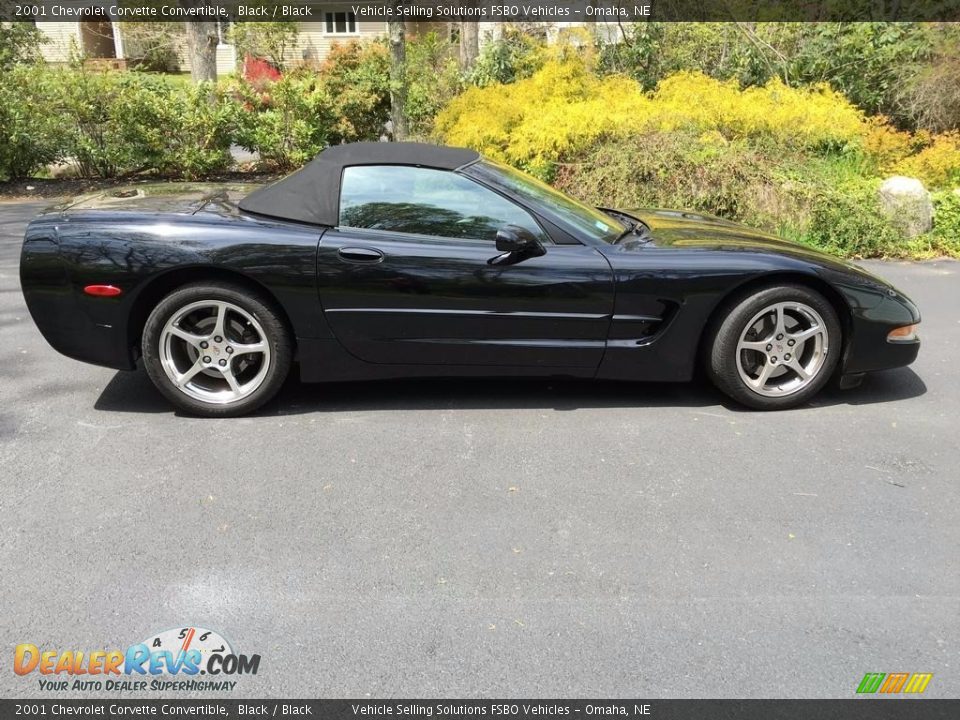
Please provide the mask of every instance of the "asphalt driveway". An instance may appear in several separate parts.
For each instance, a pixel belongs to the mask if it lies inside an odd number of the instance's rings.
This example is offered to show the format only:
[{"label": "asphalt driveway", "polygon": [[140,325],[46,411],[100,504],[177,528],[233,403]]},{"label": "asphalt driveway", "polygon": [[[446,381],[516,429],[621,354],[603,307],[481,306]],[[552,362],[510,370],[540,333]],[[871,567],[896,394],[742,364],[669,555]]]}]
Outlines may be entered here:
[{"label": "asphalt driveway", "polygon": [[240,678],[233,697],[490,696],[771,697],[851,697],[864,672],[933,672],[927,696],[960,697],[960,263],[863,263],[910,294],[922,309],[924,346],[914,367],[870,377],[859,390],[828,393],[807,409],[766,414],[739,411],[708,387],[527,381],[405,381],[327,386],[288,385],[257,417],[206,421],[175,415],[142,373],[123,373],[77,363],[53,352],[34,328],[19,290],[18,260],[23,228],[39,204],[0,203],[0,657],[0,696],[43,696],[35,674],[19,678],[11,670],[15,644],[32,643],[47,649],[122,649],[168,628],[195,625],[219,631],[239,652],[262,655],[259,674]]}]

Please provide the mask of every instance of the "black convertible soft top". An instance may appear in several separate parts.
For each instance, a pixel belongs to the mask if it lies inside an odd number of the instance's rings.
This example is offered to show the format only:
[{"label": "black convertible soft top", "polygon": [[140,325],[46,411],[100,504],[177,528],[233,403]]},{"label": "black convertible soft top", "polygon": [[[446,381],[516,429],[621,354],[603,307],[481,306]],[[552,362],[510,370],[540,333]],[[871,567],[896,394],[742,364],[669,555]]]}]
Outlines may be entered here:
[{"label": "black convertible soft top", "polygon": [[343,167],[363,165],[405,165],[450,170],[455,170],[478,160],[480,155],[473,150],[416,143],[362,142],[328,147],[301,169],[282,179],[250,194],[239,202],[240,210],[281,219],[333,227],[338,223],[340,185]]}]

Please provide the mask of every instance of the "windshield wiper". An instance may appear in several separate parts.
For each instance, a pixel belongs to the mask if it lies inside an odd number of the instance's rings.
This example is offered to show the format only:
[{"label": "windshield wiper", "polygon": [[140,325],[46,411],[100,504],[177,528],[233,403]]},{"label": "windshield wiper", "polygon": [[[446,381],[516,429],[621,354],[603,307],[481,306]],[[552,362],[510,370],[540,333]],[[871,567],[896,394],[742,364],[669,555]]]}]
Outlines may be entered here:
[{"label": "windshield wiper", "polygon": [[628,236],[633,234],[639,237],[641,242],[648,242],[652,239],[649,233],[649,227],[644,223],[620,212],[606,208],[600,208],[600,210],[625,225],[625,229],[613,240],[612,244],[618,244]]},{"label": "windshield wiper", "polygon": [[627,226],[614,240],[613,244],[617,244],[629,235],[634,234],[638,228],[638,223],[632,222],[624,217],[620,220]]},{"label": "windshield wiper", "polygon": [[652,239],[649,227],[644,223],[640,221],[634,221],[624,217],[622,221],[629,225],[626,229],[618,235],[612,244],[617,244],[624,240],[627,236],[632,235],[637,236],[639,242],[644,243],[649,243]]}]

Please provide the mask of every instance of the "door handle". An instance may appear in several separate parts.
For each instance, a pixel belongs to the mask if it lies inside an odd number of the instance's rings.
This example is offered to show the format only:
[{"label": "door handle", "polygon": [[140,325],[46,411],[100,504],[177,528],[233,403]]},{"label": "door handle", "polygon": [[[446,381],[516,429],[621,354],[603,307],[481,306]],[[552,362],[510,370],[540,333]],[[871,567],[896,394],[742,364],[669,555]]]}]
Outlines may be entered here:
[{"label": "door handle", "polygon": [[383,260],[384,254],[380,251],[374,248],[358,247],[343,247],[338,250],[338,254],[341,259],[352,262],[358,262],[375,263]]}]

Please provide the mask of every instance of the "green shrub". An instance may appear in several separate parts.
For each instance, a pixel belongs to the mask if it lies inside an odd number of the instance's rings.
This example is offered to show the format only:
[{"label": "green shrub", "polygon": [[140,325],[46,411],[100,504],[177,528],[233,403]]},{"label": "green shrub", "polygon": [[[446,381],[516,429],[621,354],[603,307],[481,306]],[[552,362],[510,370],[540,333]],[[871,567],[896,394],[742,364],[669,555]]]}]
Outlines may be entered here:
[{"label": "green shrub", "polygon": [[230,162],[229,149],[238,112],[230,98],[208,86],[184,86],[172,84],[160,77],[134,72],[92,72],[81,69],[51,69],[39,66],[16,68],[0,76],[0,174],[10,177],[26,177],[46,164],[69,158],[76,162],[82,177],[117,177],[144,171],[159,172],[168,176],[194,178],[226,168]]},{"label": "green shrub", "polygon": [[62,159],[64,154],[62,122],[52,110],[57,96],[57,89],[46,69],[40,66],[23,66],[9,69],[0,73],[0,179],[15,179],[29,176],[45,165]]},{"label": "green shrub", "polygon": [[[0,72],[6,72],[17,64],[38,62],[40,58],[40,48],[47,40],[45,35],[33,24],[26,22],[0,22]],[[8,3],[0,3],[0,9],[8,12],[12,9]]]},{"label": "green shrub", "polygon": [[161,124],[161,109],[169,102],[170,89],[161,79],[136,73],[96,72],[81,70],[51,70],[51,76],[57,88],[58,100],[49,110],[59,115],[63,124],[65,154],[75,159],[83,177],[117,177],[152,168],[157,160],[156,151],[150,140],[151,134],[170,130]]},{"label": "green shrub", "polygon": [[227,169],[233,161],[229,150],[234,138],[240,114],[239,105],[225,92],[205,83],[172,90],[166,97],[160,95],[165,104],[153,110],[160,123],[148,136],[151,167],[166,176],[195,179]]},{"label": "green shrub", "polygon": [[901,70],[902,79],[897,85],[897,101],[894,115],[896,119],[908,125],[923,128],[935,132],[941,132],[960,128],[960,27],[955,23],[946,23],[931,32],[933,49],[928,57],[921,56]]},{"label": "green shrub", "polygon": [[559,167],[555,180],[558,187],[593,204],[610,204],[620,208],[661,207],[695,210],[774,230],[785,218],[800,216],[799,200],[786,190],[787,185],[779,180],[776,169],[780,159],[743,141],[727,141],[717,133],[698,134],[679,131],[674,133],[656,132],[639,135],[617,142],[603,142]]},{"label": "green shrub", "polygon": [[653,21],[622,26],[621,35],[616,42],[597,42],[597,70],[600,75],[617,74],[627,75],[640,83],[644,90],[652,90],[664,75],[662,64],[664,54],[662,45],[668,25]]},{"label": "green shrub", "polygon": [[508,27],[500,38],[484,45],[469,76],[469,82],[482,88],[488,85],[510,83],[529,77],[541,67],[546,59],[545,47],[543,42],[527,33]]},{"label": "green shrub", "polygon": [[433,121],[438,112],[461,91],[463,85],[457,53],[457,47],[435,31],[408,40],[406,48],[406,75],[408,83],[406,109],[410,130],[413,135],[429,135],[432,131]]},{"label": "green shrub", "polygon": [[132,72],[112,72],[98,73],[82,71],[60,71],[58,80],[61,84],[61,115],[68,123],[65,152],[75,159],[85,176],[114,177],[145,171],[157,171],[169,176],[194,178],[226,168],[231,162],[229,153],[237,112],[231,99],[207,85],[185,86],[171,84],[158,77]]},{"label": "green shrub", "polygon": [[822,190],[814,202],[808,228],[798,239],[802,242],[837,255],[849,257],[898,257],[904,254],[904,247],[900,236],[888,221],[881,209],[877,192],[880,181],[861,181],[849,182]]},{"label": "green shrub", "polygon": [[289,73],[276,82],[267,85],[262,92],[243,82],[239,82],[234,89],[240,104],[236,128],[236,141],[242,146],[260,154],[261,160],[281,170],[295,169],[311,159],[330,142],[334,120],[330,101],[317,75],[304,73]]},{"label": "green shrub", "polygon": [[960,195],[956,188],[952,191],[936,193],[933,198],[934,204],[934,234],[948,242],[953,243],[960,248]]},{"label": "green shrub", "polygon": [[384,126],[390,114],[389,55],[385,41],[355,42],[334,45],[320,68],[320,79],[334,122],[329,139],[330,143],[376,140],[382,135]]},{"label": "green shrub", "polygon": [[771,232],[842,257],[911,257],[960,256],[960,196],[948,192],[934,195],[936,212],[934,232],[911,240],[902,237],[881,211],[877,190],[880,181],[863,176],[856,158],[825,158],[741,140],[727,141],[718,133],[695,134],[681,131],[643,134],[622,140],[610,139],[597,143],[589,150],[558,166],[553,184],[591,204],[628,208],[658,207],[693,210],[720,216]]},{"label": "green shrub", "polygon": [[238,144],[260,154],[262,161],[280,170],[291,170],[303,165],[329,144],[379,139],[389,114],[389,63],[386,47],[382,42],[361,43],[355,41],[335,45],[318,71],[302,68],[286,73],[277,81],[252,84],[242,79],[233,81],[226,89],[238,102],[235,137]]},{"label": "green shrub", "polygon": [[[957,41],[952,23],[933,24],[874,22],[787,23],[777,22],[743,23],[716,22],[636,23],[623,25],[621,42],[599,44],[599,71],[630,75],[649,90],[665,77],[683,71],[698,71],[718,80],[735,80],[742,86],[764,85],[776,76],[789,85],[827,83],[868,113],[883,112],[910,126],[925,119],[920,108],[905,103],[905,81],[913,75],[922,75],[937,47],[944,58],[956,57]],[[936,91],[949,94],[952,88],[938,87]]]},{"label": "green shrub", "polygon": [[920,23],[851,22],[847,23],[798,23],[792,31],[795,35],[786,46],[788,53],[779,72],[795,82],[827,82],[868,113],[883,113],[896,116],[906,68],[912,63],[927,58],[933,50],[933,36],[940,31]]}]

